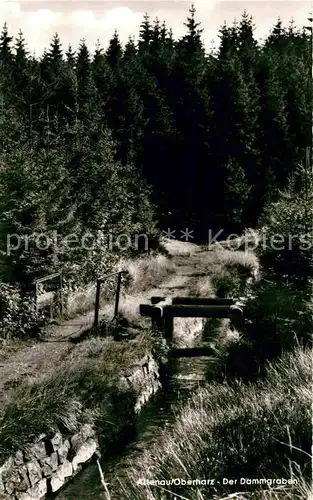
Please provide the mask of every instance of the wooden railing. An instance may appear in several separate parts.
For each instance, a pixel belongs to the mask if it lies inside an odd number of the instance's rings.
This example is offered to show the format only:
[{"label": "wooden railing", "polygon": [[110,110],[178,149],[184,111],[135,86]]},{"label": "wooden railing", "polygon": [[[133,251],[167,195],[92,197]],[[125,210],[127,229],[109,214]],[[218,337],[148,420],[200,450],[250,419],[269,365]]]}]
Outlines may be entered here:
[{"label": "wooden railing", "polygon": [[115,318],[117,317],[118,313],[120,296],[121,286],[122,275],[128,272],[125,270],[120,271],[108,274],[101,277],[96,280],[96,295],[95,304],[94,323],[94,327],[97,328],[99,323],[100,296],[101,290],[101,284],[107,279],[113,276],[117,276],[117,283],[115,296],[114,317]]},{"label": "wooden railing", "polygon": [[236,299],[212,298],[184,297],[176,297],[172,299],[172,304],[165,303],[165,297],[151,297],[151,304],[140,304],[140,315],[146,317],[151,317],[153,327],[163,334],[168,341],[173,342],[174,317],[178,317],[221,318],[229,318],[237,329],[241,329],[243,322],[243,309],[236,304]]}]

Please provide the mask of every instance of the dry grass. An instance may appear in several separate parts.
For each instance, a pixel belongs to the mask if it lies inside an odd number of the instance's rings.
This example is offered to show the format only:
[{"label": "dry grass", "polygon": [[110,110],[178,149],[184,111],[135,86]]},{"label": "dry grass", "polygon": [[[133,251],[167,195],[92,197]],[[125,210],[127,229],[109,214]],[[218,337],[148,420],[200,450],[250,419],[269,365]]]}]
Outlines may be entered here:
[{"label": "dry grass", "polygon": [[191,295],[195,296],[206,297],[213,297],[215,296],[215,292],[214,288],[212,284],[212,280],[211,276],[206,276],[202,277],[200,276],[194,283],[194,284]]},{"label": "dry grass", "polygon": [[197,339],[202,336],[203,329],[204,323],[204,319],[200,318],[174,318],[174,340],[177,347],[193,347]]},{"label": "dry grass", "polygon": [[170,259],[163,255],[156,255],[133,260],[129,259],[129,260],[124,259],[120,261],[117,267],[117,270],[127,269],[131,277],[131,284],[128,290],[128,293],[144,292],[147,289],[156,287],[165,277],[174,272],[174,266]]},{"label": "dry grass", "polygon": [[227,249],[231,251],[248,251],[246,250],[254,251],[257,249],[261,241],[261,236],[257,230],[251,228],[247,228],[241,236],[228,238],[226,240],[211,244],[204,247],[205,249],[214,251],[218,248],[223,249]]},{"label": "dry grass", "polygon": [[224,250],[219,253],[219,257],[220,263],[225,265],[227,267],[239,267],[248,271],[253,277],[257,278],[259,273],[259,262],[257,256],[253,252],[249,250],[245,251],[236,251]]},{"label": "dry grass", "polygon": [[247,282],[259,280],[260,274],[260,267],[258,259],[254,252],[249,249],[244,251],[227,249],[217,244],[210,247],[202,248],[198,255],[200,262],[199,268],[205,275],[198,278],[193,284],[191,294],[197,296],[226,296],[236,298],[247,293]]},{"label": "dry grass", "polygon": [[176,240],[163,239],[162,243],[167,252],[171,255],[180,255],[189,256],[200,251],[201,250],[199,246],[193,243]]},{"label": "dry grass", "polygon": [[[159,487],[137,486],[138,478],[166,480],[177,477],[191,479],[209,477],[218,480],[224,477],[233,478],[240,477],[267,478],[284,477],[288,478],[299,471],[298,464],[303,474],[303,480],[300,486],[286,492],[287,497],[281,497],[275,487],[263,491],[258,487],[257,498],[300,498],[299,488],[306,492],[310,474],[312,360],[312,351],[298,348],[292,353],[286,354],[280,361],[268,363],[266,379],[256,385],[237,382],[232,386],[225,384],[213,384],[204,389],[199,390],[183,410],[173,428],[164,430],[161,439],[152,447],[131,463],[128,481],[123,488],[122,498],[135,500],[171,498],[170,494],[166,495]],[[202,487],[196,492],[190,488],[175,487],[176,498],[237,498],[239,487],[224,487],[220,484],[215,487]],[[249,491],[249,487],[245,487],[247,498],[252,494],[256,494],[256,488]]]},{"label": "dry grass", "polygon": [[[115,342],[111,339],[95,338],[85,341],[75,347],[67,358],[56,367],[48,372],[38,376],[36,380],[22,385],[13,394],[11,403],[0,414],[0,463],[3,463],[6,458],[42,433],[50,434],[58,429],[69,432],[75,432],[80,422],[90,418],[90,413],[98,428],[98,436],[106,442],[118,439],[118,433],[130,419],[131,413],[127,400],[133,405],[135,396],[126,384],[122,383],[122,377],[127,373],[131,373],[133,367],[151,348],[151,340],[149,335],[142,334],[132,341],[125,342]],[[115,403],[120,400],[124,401],[122,406],[129,415],[120,414],[116,415]],[[115,421],[113,428],[110,422]]]},{"label": "dry grass", "polygon": [[195,287],[195,294],[207,296],[224,296],[236,298],[247,293],[247,284],[249,279],[254,281],[259,279],[260,270],[257,256],[252,251],[234,251],[222,249],[216,246],[212,252],[203,252],[202,263],[203,269],[207,269],[208,276],[199,279]]},{"label": "dry grass", "polygon": [[216,267],[239,268],[245,270],[253,276],[257,277],[259,272],[259,262],[257,257],[254,252],[250,250],[244,251],[235,251],[226,249],[222,249],[217,246],[210,252],[203,252],[203,263],[206,263],[214,268]]}]

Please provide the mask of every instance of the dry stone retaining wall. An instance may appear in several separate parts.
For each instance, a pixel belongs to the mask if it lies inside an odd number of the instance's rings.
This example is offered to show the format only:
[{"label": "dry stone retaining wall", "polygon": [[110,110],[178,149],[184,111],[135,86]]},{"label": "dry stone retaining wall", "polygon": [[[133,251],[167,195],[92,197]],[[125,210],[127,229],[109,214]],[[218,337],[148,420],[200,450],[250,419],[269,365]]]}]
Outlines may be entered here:
[{"label": "dry stone retaining wall", "polygon": [[14,457],[10,457],[0,468],[0,498],[3,499],[29,500],[34,499],[39,500],[45,498],[46,494],[58,491],[67,481],[71,477],[80,471],[82,465],[92,457],[98,448],[98,442],[96,437],[94,428],[89,424],[84,424],[78,432],[71,436],[65,436],[58,432],[49,440],[46,435],[40,436],[36,443],[31,444],[25,447],[24,451],[18,451]]},{"label": "dry stone retaining wall", "polygon": [[[55,493],[59,490],[73,477],[81,470],[82,466],[92,458],[95,454],[99,454],[99,445],[94,427],[90,424],[84,424],[74,435],[67,435],[56,432],[50,439],[44,434],[38,437],[37,441],[26,446],[8,459],[0,468],[0,500],[44,500],[47,494]],[[159,389],[160,385],[158,365],[151,354],[147,354],[141,361],[136,364],[129,374],[125,374],[120,381],[125,390],[134,390],[137,400],[133,411],[138,413],[151,396]]]}]

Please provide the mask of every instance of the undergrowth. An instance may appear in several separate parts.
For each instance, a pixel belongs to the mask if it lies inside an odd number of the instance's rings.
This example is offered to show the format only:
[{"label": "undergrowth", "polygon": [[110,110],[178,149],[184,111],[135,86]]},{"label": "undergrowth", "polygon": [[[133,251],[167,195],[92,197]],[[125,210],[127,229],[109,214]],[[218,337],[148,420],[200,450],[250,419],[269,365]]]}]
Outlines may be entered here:
[{"label": "undergrowth", "polygon": [[[299,347],[294,352],[285,354],[281,360],[267,363],[267,375],[264,381],[254,384],[245,384],[239,381],[229,384],[214,383],[198,391],[182,411],[172,429],[165,429],[159,441],[130,464],[128,483],[121,486],[123,498],[136,500],[170,498],[173,493],[184,498],[225,498],[239,491],[237,486],[222,486],[222,478],[268,478],[291,477],[290,470],[301,469],[304,481],[309,482],[311,473],[311,378],[312,352]],[[137,485],[139,478],[167,480],[174,478],[194,479],[199,478],[215,478],[215,485],[202,487],[195,491],[190,487],[170,487],[171,493],[167,494],[158,487]],[[256,487],[245,486],[248,495],[256,492]],[[258,486],[259,498],[266,498],[265,494]],[[288,472],[289,463],[291,468]]]}]

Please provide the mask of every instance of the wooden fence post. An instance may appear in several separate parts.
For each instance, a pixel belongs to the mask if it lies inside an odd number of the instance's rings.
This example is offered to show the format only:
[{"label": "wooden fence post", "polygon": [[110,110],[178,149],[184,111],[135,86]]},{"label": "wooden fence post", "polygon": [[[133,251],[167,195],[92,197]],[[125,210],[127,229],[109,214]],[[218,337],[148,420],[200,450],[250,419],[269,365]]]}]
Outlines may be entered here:
[{"label": "wooden fence post", "polygon": [[236,306],[232,306],[231,309],[231,318],[232,322],[236,329],[241,330],[242,330],[243,326],[243,311],[240,307]]},{"label": "wooden fence post", "polygon": [[116,293],[115,304],[114,317],[117,317],[118,314],[119,302],[120,295],[121,283],[122,272],[121,271],[118,273],[117,284]]},{"label": "wooden fence post", "polygon": [[35,283],[35,306],[36,314],[38,314],[38,293],[37,280]]},{"label": "wooden fence post", "polygon": [[172,342],[173,340],[174,321],[174,317],[168,316],[167,315],[164,319],[164,335],[167,341]]},{"label": "wooden fence post", "polygon": [[59,293],[60,301],[60,310],[61,316],[63,313],[63,280],[62,273],[60,273],[59,278],[60,294]]},{"label": "wooden fence post", "polygon": [[95,307],[94,326],[96,328],[98,327],[99,315],[100,297],[101,280],[99,279],[97,279],[96,288],[96,294]]}]

